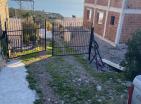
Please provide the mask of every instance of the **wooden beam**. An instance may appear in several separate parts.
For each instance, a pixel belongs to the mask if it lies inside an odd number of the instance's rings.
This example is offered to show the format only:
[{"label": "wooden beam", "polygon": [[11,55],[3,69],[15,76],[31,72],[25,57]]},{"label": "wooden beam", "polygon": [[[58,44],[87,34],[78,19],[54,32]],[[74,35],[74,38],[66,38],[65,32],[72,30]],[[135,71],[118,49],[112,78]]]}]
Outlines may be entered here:
[{"label": "wooden beam", "polygon": [[125,68],[121,66],[120,65],[110,61],[106,59],[102,59],[102,61],[106,64],[115,68],[121,71],[125,71]]}]

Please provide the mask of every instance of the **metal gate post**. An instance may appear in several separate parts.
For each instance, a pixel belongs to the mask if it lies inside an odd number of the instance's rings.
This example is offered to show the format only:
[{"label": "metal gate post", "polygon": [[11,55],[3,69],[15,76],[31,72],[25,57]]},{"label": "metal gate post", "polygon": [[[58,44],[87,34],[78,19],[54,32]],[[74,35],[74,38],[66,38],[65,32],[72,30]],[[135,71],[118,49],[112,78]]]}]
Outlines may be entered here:
[{"label": "metal gate post", "polygon": [[47,26],[46,22],[46,18],[45,20],[45,51],[47,51],[47,44],[46,40],[47,42],[46,38],[47,32],[46,34],[47,28],[46,24]]},{"label": "metal gate post", "polygon": [[89,53],[88,59],[90,62],[91,58],[91,53],[92,45],[94,37],[94,27],[91,27],[90,42],[89,44],[89,48],[88,55]]},{"label": "metal gate post", "polygon": [[52,23],[52,57],[54,54],[54,23]]},{"label": "metal gate post", "polygon": [[5,57],[9,58],[9,52],[8,43],[10,42],[8,42],[7,29],[7,23],[5,21],[5,29],[4,33],[6,42],[6,54],[7,56]]}]

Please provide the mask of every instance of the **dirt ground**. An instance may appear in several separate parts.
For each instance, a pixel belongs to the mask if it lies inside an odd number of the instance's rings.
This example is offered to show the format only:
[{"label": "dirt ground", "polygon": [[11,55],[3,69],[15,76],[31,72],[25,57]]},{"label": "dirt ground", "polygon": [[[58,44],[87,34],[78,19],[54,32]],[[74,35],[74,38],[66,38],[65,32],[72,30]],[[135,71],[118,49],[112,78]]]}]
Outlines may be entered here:
[{"label": "dirt ground", "polygon": [[57,56],[55,57],[45,58],[41,58],[37,57],[31,58],[28,57],[23,59],[23,61],[27,66],[28,71],[36,82],[35,86],[37,87],[39,91],[38,92],[42,95],[38,97],[42,100],[35,104],[127,104],[127,82],[125,81],[122,73],[112,72],[98,72],[81,56],[67,56],[61,57]]}]

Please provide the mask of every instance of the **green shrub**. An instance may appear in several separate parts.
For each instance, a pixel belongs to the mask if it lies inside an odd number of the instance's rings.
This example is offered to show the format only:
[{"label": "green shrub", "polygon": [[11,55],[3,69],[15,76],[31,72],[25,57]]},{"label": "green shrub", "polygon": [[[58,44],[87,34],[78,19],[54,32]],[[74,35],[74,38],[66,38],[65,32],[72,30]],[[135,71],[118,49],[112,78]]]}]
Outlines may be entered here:
[{"label": "green shrub", "polygon": [[26,21],[25,20],[22,24],[23,28],[23,43],[25,44],[29,44],[29,43],[34,41],[34,42],[38,40],[39,40],[39,31],[38,27],[40,27],[38,25],[32,22]]},{"label": "green shrub", "polygon": [[140,75],[141,73],[141,30],[138,30],[138,31],[134,33],[132,39],[128,41],[127,46],[128,44],[128,48],[125,58],[124,65],[126,68],[127,69],[125,73],[127,79],[132,80],[136,77],[134,76]]},{"label": "green shrub", "polygon": [[51,31],[52,30],[52,26],[51,22],[47,21],[46,20],[46,25],[47,31]]}]

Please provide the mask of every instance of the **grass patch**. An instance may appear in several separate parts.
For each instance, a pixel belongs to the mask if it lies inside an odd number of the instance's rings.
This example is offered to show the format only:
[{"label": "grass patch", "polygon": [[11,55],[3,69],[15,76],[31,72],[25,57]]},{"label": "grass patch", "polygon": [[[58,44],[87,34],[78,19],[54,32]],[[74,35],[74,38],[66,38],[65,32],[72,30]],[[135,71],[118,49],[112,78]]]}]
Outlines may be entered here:
[{"label": "grass patch", "polygon": [[[96,86],[97,84],[93,83],[88,83],[88,84],[82,80],[83,83],[78,82],[77,79],[80,78],[80,74],[75,70],[81,70],[77,68],[75,64],[73,65],[68,62],[65,61],[63,57],[51,57],[46,63],[42,64],[45,65],[45,69],[44,70],[51,75],[52,80],[49,80],[49,84],[48,84],[59,96],[60,100],[62,100],[62,103],[67,104],[118,104],[118,100],[117,102],[116,99],[121,99],[117,97],[120,97],[123,92],[126,88],[125,86],[122,86],[120,82],[117,82],[117,79],[123,80],[121,73],[113,73],[115,72],[110,73],[104,72],[105,73],[100,73],[94,70],[82,56],[75,56],[76,60],[83,66],[87,73],[95,79],[98,83],[98,84],[102,85],[102,91],[100,91],[100,92],[96,90]],[[30,77],[28,77],[28,81],[32,84],[30,85],[31,89],[35,89],[40,97],[41,98],[43,98],[40,89],[38,89],[36,82],[34,74],[29,72]],[[35,104],[42,104],[43,99],[38,99],[40,100],[36,100]],[[33,60],[41,59],[40,57],[34,57],[35,59]],[[109,96],[108,94],[110,90],[112,95],[113,96]],[[27,68],[30,69],[30,66]],[[33,67],[36,67],[36,63],[35,66]],[[111,80],[110,81],[110,82],[107,81]],[[113,97],[113,99],[110,98]]]},{"label": "grass patch", "polygon": [[33,73],[28,70],[27,74],[28,72],[28,74],[26,78],[29,83],[29,88],[33,90],[35,90],[38,95],[39,98],[35,100],[34,104],[43,104],[43,100],[44,102],[43,97],[43,96],[42,92],[37,83],[35,79],[33,78],[35,78]]},{"label": "grass patch", "polygon": [[[53,80],[50,82],[50,86],[55,90],[55,92],[59,94],[61,98],[64,102],[66,104],[84,104],[90,100],[88,99],[93,99],[93,100],[90,101],[90,102],[98,104],[100,104],[96,101],[93,98],[94,94],[95,96],[95,87],[92,85],[88,85],[88,86],[86,85],[77,87],[76,88],[75,83],[72,82],[73,77],[74,78],[70,73],[75,70],[74,66],[71,65],[65,62],[64,61],[63,59],[59,57],[60,58],[56,58],[53,62],[47,62],[49,63],[45,66],[47,67],[47,72],[49,72],[52,77]],[[62,62],[63,60],[63,64]],[[57,64],[54,64],[55,63]]]},{"label": "grass patch", "polygon": [[36,48],[29,50],[25,50],[21,52],[14,52],[16,53],[12,52],[10,56],[11,57],[17,57],[25,55],[27,55],[39,52],[45,49],[43,48],[45,47],[36,47]]},{"label": "grass patch", "polygon": [[[65,61],[63,57],[51,57],[46,63],[42,64],[45,65],[45,69],[44,70],[48,72],[51,76],[52,80],[49,81],[49,85],[59,96],[62,101],[63,104],[119,104],[119,102],[115,100],[118,99],[120,100],[121,99],[116,97],[118,96],[119,98],[123,92],[126,88],[126,87],[121,85],[121,82],[118,82],[117,79],[124,80],[122,73],[112,72],[106,72],[100,73],[93,69],[89,63],[82,57],[84,56],[75,56],[75,59],[82,65],[84,70],[99,83],[95,84],[95,83],[88,83],[81,81],[84,83],[79,82],[78,79],[79,77],[80,79],[80,73],[77,73],[76,70],[82,70],[77,68],[75,64],[73,65]],[[43,99],[41,90],[39,89],[37,83],[36,85],[37,78],[35,81],[34,76],[35,78],[34,73],[30,73],[29,71],[29,75],[28,80],[30,84],[30,88],[36,90],[40,98],[39,100],[36,100],[35,104],[42,104]],[[37,54],[32,54],[31,56],[27,56],[22,58],[24,63],[29,64],[31,64],[36,61],[39,61],[46,57],[49,57],[49,55],[52,51],[51,47],[50,49],[49,47],[45,57],[41,57]],[[56,54],[62,54],[63,51],[67,51],[68,52],[73,51],[73,49],[67,48],[66,48],[63,50],[59,48],[57,49],[56,47],[55,52],[56,50]],[[96,89],[96,85],[98,84],[103,85],[102,87],[102,91],[98,92]],[[111,93],[112,95],[110,96],[108,95],[109,91],[113,91]],[[113,99],[109,98],[112,97],[113,97]],[[27,68],[30,69],[30,67]]]},{"label": "grass patch", "polygon": [[113,80],[117,80],[118,79],[125,80],[124,73],[112,72],[98,72],[92,68],[90,64],[89,65],[88,61],[87,61],[82,57],[84,56],[79,55],[81,56],[75,56],[75,59],[82,64],[86,71],[91,75],[96,78],[98,79],[96,80],[99,80],[103,82],[104,82],[110,79],[111,77],[112,79]]}]

